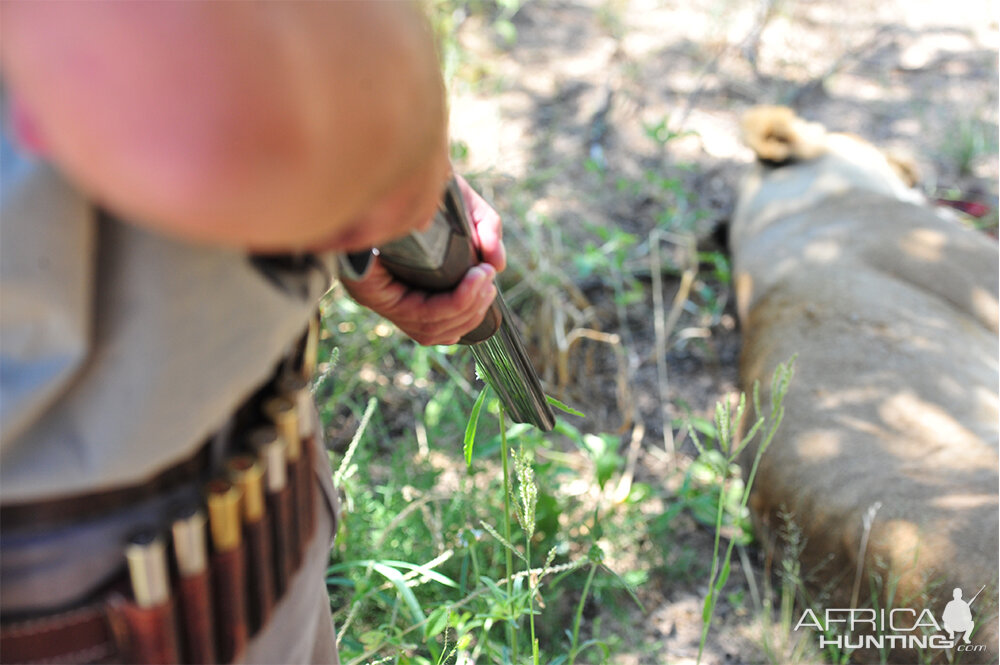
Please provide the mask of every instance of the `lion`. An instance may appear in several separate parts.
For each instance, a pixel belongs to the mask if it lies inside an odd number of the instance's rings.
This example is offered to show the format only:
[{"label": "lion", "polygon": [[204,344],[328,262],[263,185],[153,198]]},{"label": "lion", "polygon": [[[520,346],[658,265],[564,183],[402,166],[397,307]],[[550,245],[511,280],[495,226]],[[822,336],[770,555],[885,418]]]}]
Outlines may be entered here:
[{"label": "lion", "polygon": [[[745,114],[741,129],[758,159],[742,182],[729,233],[738,312],[743,334],[739,379],[746,390],[759,380],[763,404],[768,402],[770,378],[777,365],[796,355],[795,376],[785,402],[785,419],[761,459],[750,506],[763,542],[780,544],[787,529],[799,532],[804,591],[823,607],[926,608],[938,620],[954,589],[984,590],[971,607],[977,626],[971,640],[989,651],[964,655],[963,663],[997,658],[998,460],[998,311],[998,249],[995,241],[930,208],[913,188],[915,171],[857,136],[833,133],[783,107],[758,107]],[[745,452],[745,469],[756,452],[752,445]],[[930,648],[925,654],[945,658]]]}]

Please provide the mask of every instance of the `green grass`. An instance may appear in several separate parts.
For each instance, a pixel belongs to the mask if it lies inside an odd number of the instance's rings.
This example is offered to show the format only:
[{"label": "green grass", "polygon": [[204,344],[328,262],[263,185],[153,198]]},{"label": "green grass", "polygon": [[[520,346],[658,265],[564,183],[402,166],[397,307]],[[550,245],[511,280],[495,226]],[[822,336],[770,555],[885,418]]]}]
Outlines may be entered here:
[{"label": "green grass", "polygon": [[[688,166],[668,160],[670,142],[683,137],[665,119],[642,126],[651,146],[640,171],[625,176],[606,161],[550,154],[543,136],[536,139],[541,157],[520,183],[501,173],[464,173],[503,214],[510,264],[500,281],[548,389],[587,416],[561,413],[555,431],[548,436],[505,419],[495,398],[477,381],[470,352],[461,348],[419,347],[336,290],[323,303],[325,333],[316,392],[345,509],[327,578],[344,664],[612,663],[624,654],[655,653],[656,646],[635,643],[644,626],[642,600],[652,584],[706,590],[701,621],[703,650],[722,607],[753,614],[761,628],[759,650],[768,663],[848,662],[850,653],[818,653],[793,633],[795,616],[824,600],[806,593],[808,577],[795,556],[802,546],[791,518],[782,536],[786,554],[768,577],[753,571],[754,535],[747,505],[754,470],[780,422],[791,367],[781,369],[766,406],[752,394],[738,405],[690,404],[668,404],[667,352],[677,350],[713,362],[712,338],[728,314],[731,272],[727,255],[698,245],[707,217],[686,185]],[[500,82],[487,63],[463,51],[455,32],[469,16],[477,19],[499,51],[516,43],[519,0],[424,0],[431,11],[448,84],[487,93]],[[638,435],[642,453],[659,446],[673,466],[654,480],[637,472],[630,439],[640,426],[633,391],[650,388],[650,381],[636,385],[636,366],[656,359],[664,435],[662,446]],[[944,151],[958,173],[970,174],[985,155],[996,153],[995,139],[972,121],[961,126]],[[557,207],[536,205],[554,194],[567,169],[581,179],[579,217],[562,218]],[[743,417],[762,442],[748,469],[739,468],[740,451],[753,437],[736,438],[736,426]],[[617,0],[601,3],[602,25],[611,35],[619,32]],[[636,322],[657,321],[654,352],[639,348],[650,336]],[[601,360],[606,364],[599,378],[616,385],[602,394],[589,385]],[[451,155],[460,172],[470,145],[454,142]],[[635,217],[608,219],[608,209],[635,211]],[[697,442],[694,455],[679,450],[686,438]],[[737,557],[744,575],[732,575]]]},{"label": "green grass", "polygon": [[[778,430],[784,415],[783,403],[794,373],[794,358],[787,363],[778,365],[771,384],[769,412],[764,413],[759,396],[759,385],[754,384],[752,396],[754,420],[740,437],[740,429],[744,424],[747,404],[746,395],[742,395],[734,413],[728,402],[721,402],[716,406],[714,447],[707,448],[699,442],[699,461],[705,459],[708,471],[714,471],[720,479],[714,524],[715,537],[708,593],[705,599],[702,618],[703,624],[698,656],[700,662],[720,595],[725,588],[731,571],[732,554],[737,543],[745,544],[750,540],[746,535],[729,538],[724,553],[722,549],[722,534],[727,514],[732,522],[746,519],[747,506],[759,463]],[[756,448],[745,483],[738,472],[729,480],[730,472],[742,453],[759,434],[762,438]]]},{"label": "green grass", "polygon": [[[322,303],[324,330],[316,394],[344,509],[327,578],[344,664],[542,663],[549,665],[615,662],[619,654],[655,647],[634,643],[643,622],[643,585],[658,583],[697,587],[715,566],[714,581],[733,550],[721,547],[724,539],[745,544],[752,537],[736,461],[705,452],[693,461],[664,444],[672,459],[668,477],[652,482],[637,474],[637,442],[643,449],[655,444],[644,440],[630,391],[637,345],[627,321],[649,317],[651,300],[656,319],[668,322],[657,334],[658,368],[668,350],[704,342],[721,320],[729,295],[729,260],[717,251],[699,252],[693,236],[704,215],[683,185],[684,165],[666,165],[664,146],[679,136],[664,122],[646,128],[653,148],[664,162],[629,180],[602,164],[582,165],[594,193],[653,209],[648,220],[627,229],[608,224],[595,204],[593,217],[569,226],[535,208],[560,167],[539,168],[522,183],[511,183],[497,173],[466,174],[475,187],[488,192],[503,217],[510,261],[500,281],[549,390],[589,417],[560,412],[555,431],[547,435],[505,419],[495,398],[481,387],[466,348],[419,347],[336,289]],[[513,21],[521,2],[429,0],[449,83],[482,84],[482,65],[463,52],[453,32],[465,17],[478,13],[495,32],[500,47],[517,37]],[[616,407],[623,424],[589,414],[598,405],[563,397],[590,380],[585,368],[596,353],[617,362]],[[691,531],[692,518],[698,529],[721,534],[713,563],[676,536]],[[600,285],[613,319],[610,329],[603,322],[582,283]],[[650,276],[655,283],[676,278],[682,286],[672,305],[651,294]],[[711,404],[695,404],[685,423],[700,427]],[[460,171],[469,146],[455,143],[451,151]],[[669,386],[665,371],[658,380],[664,394]],[[665,439],[675,424],[664,417]],[[727,587],[733,603],[743,602]]]},{"label": "green grass", "polygon": [[[486,397],[467,464],[461,443],[474,402],[439,367],[450,356],[445,350],[398,346],[396,352],[404,358],[387,359],[379,354],[381,337],[375,333],[371,349],[340,350],[340,357],[359,356],[363,366],[381,360],[379,376],[406,376],[403,366],[436,367],[435,388],[443,389],[448,399],[438,399],[423,381],[432,373],[415,372],[410,386],[424,385],[425,407],[414,414],[411,432],[394,432],[391,418],[378,406],[399,399],[395,383],[337,381],[348,372],[343,363],[318,388],[327,392],[324,412],[332,419],[358,420],[364,426],[334,461],[346,508],[328,578],[332,605],[342,632],[341,655],[343,662],[366,662],[383,658],[400,663],[439,663],[467,656],[477,662],[560,662],[605,652],[598,637],[581,630],[582,612],[598,575],[614,578],[602,565],[594,543],[598,512],[586,528],[567,527],[561,516],[591,511],[591,505],[577,505],[562,489],[565,480],[580,472],[569,455],[556,447],[553,440],[585,447],[585,436],[561,418],[556,437],[544,437],[527,426],[504,423],[495,399]],[[324,315],[368,317],[343,300],[329,303]],[[537,612],[560,612],[569,630],[535,620]],[[418,429],[428,438],[429,447],[422,450]]]},{"label": "green grass", "polygon": [[[339,633],[342,662],[443,663],[608,663],[629,641],[605,628],[592,607],[614,608],[613,614],[641,606],[634,589],[653,578],[691,582],[698,569],[692,554],[668,545],[680,515],[688,515],[719,531],[715,505],[721,505],[725,529],[737,525],[740,543],[749,540],[745,501],[731,449],[725,459],[708,449],[684,470],[679,491],[632,481],[621,434],[584,431],[579,416],[561,412],[554,432],[546,436],[529,426],[505,422],[496,399],[478,386],[470,353],[460,348],[419,347],[335,290],[324,302],[320,376],[314,385],[324,423],[334,448],[330,461],[345,507],[327,580]],[[719,425],[693,417],[687,425],[719,440]],[[618,270],[625,262],[611,262],[600,269]]]},{"label": "green grass", "polygon": [[960,177],[972,175],[976,167],[982,160],[991,158],[995,160],[998,149],[997,128],[981,121],[974,116],[968,116],[958,119],[953,130],[948,133],[948,138],[941,144],[941,152],[945,159]]},{"label": "green grass", "polygon": [[[419,347],[336,289],[323,302],[324,333],[315,392],[332,451],[331,462],[345,506],[327,579],[344,663],[606,663],[626,648],[637,649],[631,627],[609,622],[608,617],[643,615],[637,588],[655,579],[693,585],[702,570],[698,555],[672,540],[683,515],[701,515],[705,499],[716,498],[732,477],[704,477],[682,465],[670,472],[688,480],[656,486],[635,479],[636,458],[629,450],[630,431],[592,431],[588,419],[561,411],[554,433],[543,435],[531,427],[504,421],[495,397],[481,391],[470,352],[460,347]],[[627,355],[634,353],[631,336],[594,333],[593,307],[576,285],[588,279],[606,286],[619,323],[649,308],[649,270],[672,277],[689,269],[692,291],[670,312],[671,328],[716,326],[728,289],[728,265],[723,255],[691,253],[687,265],[649,265],[650,242],[676,242],[677,234],[688,234],[696,215],[678,181],[649,173],[634,187],[636,197],[653,192],[676,212],[662,227],[669,237],[654,239],[585,219],[576,233],[531,209],[545,178],[505,188],[494,198],[505,220],[510,266],[501,278],[510,304],[521,316],[523,335],[544,362],[538,368],[558,396],[585,377],[571,371],[601,342],[619,359],[619,412],[631,419]],[[592,176],[613,189],[615,175],[603,172]],[[492,189],[489,173],[470,179]],[[569,404],[585,413],[592,404]],[[677,334],[663,348],[681,340]]]},{"label": "green grass", "polygon": [[[335,348],[333,335],[324,340],[324,365],[336,364],[317,385],[329,431],[338,432],[330,462],[346,505],[327,579],[344,663],[608,663],[627,642],[620,635],[602,633],[602,623],[586,611],[596,600],[601,606],[642,608],[634,588],[685,557],[683,553],[660,550],[651,555],[645,542],[667,543],[680,515],[690,515],[716,533],[704,634],[726,579],[734,545],[748,543],[752,535],[746,513],[747,490],[734,463],[744,443],[733,445],[733,431],[744,406],[734,416],[721,404],[714,423],[690,418],[688,426],[701,432],[702,453],[687,469],[676,493],[635,482],[624,497],[612,499],[628,467],[619,451],[620,435],[581,432],[573,415],[561,414],[555,432],[547,436],[528,426],[508,423],[490,393],[470,394],[461,385],[474,382],[468,359],[450,349],[416,347],[402,340],[396,331],[375,330],[371,316],[340,297],[324,302],[326,326],[350,331]],[[781,387],[770,418],[754,425],[751,434],[762,428],[767,442],[780,420]],[[624,570],[611,563],[630,551],[647,555]],[[404,404],[408,392],[418,405],[402,420],[390,411]],[[337,430],[337,421],[351,422],[351,428]],[[477,401],[482,410],[469,426]]]}]

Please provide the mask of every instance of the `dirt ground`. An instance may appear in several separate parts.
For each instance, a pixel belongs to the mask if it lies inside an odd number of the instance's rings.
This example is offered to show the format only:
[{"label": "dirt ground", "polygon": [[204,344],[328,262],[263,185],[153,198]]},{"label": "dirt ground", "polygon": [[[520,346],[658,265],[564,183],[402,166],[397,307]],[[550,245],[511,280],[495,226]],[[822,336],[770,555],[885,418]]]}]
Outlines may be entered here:
[{"label": "dirt ground", "polygon": [[[649,256],[651,231],[669,226],[671,215],[685,224],[703,251],[724,251],[725,225],[733,207],[738,179],[751,158],[737,136],[740,113],[757,104],[785,104],[834,130],[852,132],[913,160],[920,170],[920,186],[930,199],[954,199],[982,217],[979,224],[995,224],[997,207],[998,4],[984,0],[925,1],[921,0],[540,0],[524,3],[511,20],[517,34],[510,44],[482,17],[458,17],[460,43],[471,58],[461,66],[452,95],[452,136],[468,148],[458,167],[473,174],[506,215],[508,249],[522,275],[548,268],[536,237],[527,237],[523,217],[544,215],[558,231],[546,236],[573,248],[590,224],[630,232],[642,240],[629,256]],[[574,360],[579,371],[585,343],[598,346],[581,377],[571,371],[563,395],[570,401],[588,405],[588,427],[609,432],[643,426],[636,451],[636,476],[653,483],[666,474],[664,420],[680,415],[685,404],[701,415],[738,389],[739,330],[723,287],[704,299],[717,309],[688,305],[674,326],[666,356],[667,383],[657,370],[652,283],[647,261],[621,266],[641,284],[648,307],[618,308],[606,286],[577,279],[572,284],[593,308],[580,314],[581,320],[548,322],[564,332],[574,326],[618,335],[617,342],[581,342]],[[607,618],[630,627],[634,647],[617,656],[616,663],[692,663],[697,655],[703,585],[651,584],[642,589],[646,615]],[[764,658],[753,614],[721,606],[704,663],[758,662]],[[538,361],[550,386],[560,378],[549,348],[538,348]],[[685,544],[710,555],[710,536],[692,524]],[[681,185],[680,192],[650,181],[651,172]],[[676,279],[664,286],[666,307],[679,287]],[[649,136],[662,121],[658,136],[679,135],[662,144]],[[623,371],[628,385],[623,395],[618,383]],[[659,390],[669,387],[665,412]]]}]

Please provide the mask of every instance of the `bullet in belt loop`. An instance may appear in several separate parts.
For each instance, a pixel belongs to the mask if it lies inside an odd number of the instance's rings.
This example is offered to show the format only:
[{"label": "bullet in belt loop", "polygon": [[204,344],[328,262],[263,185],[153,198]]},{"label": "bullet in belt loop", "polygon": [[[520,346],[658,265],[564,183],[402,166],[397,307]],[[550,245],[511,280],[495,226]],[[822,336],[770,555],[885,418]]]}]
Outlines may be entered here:
[{"label": "bullet in belt loop", "polygon": [[299,430],[297,405],[290,399],[284,396],[276,396],[264,401],[263,410],[270,421],[275,427],[278,433],[285,441],[287,447],[286,452],[287,461],[297,462],[301,455],[301,441]]},{"label": "bullet in belt loop", "polygon": [[247,438],[249,446],[255,453],[264,473],[264,487],[267,494],[284,489],[287,483],[285,444],[272,426],[261,426],[251,431]]},{"label": "bullet in belt loop", "polygon": [[207,521],[204,511],[196,505],[190,504],[175,512],[171,527],[174,555],[180,577],[178,585],[181,622],[183,628],[182,649],[185,663],[192,664],[214,663],[216,658],[215,631],[208,560],[207,533]]},{"label": "bullet in belt loop", "polygon": [[226,663],[234,661],[244,649],[248,638],[246,591],[246,578],[241,518],[241,492],[238,486],[220,478],[210,481],[206,487],[210,531],[213,548],[212,563],[212,574],[215,591],[215,616],[217,632],[217,657],[219,662]]},{"label": "bullet in belt loop", "polygon": [[278,379],[277,386],[280,393],[294,403],[297,416],[298,431],[301,443],[301,461],[298,465],[297,499],[300,551],[304,553],[307,548],[315,527],[315,493],[316,483],[313,477],[313,471],[315,463],[314,457],[316,445],[315,417],[312,397],[306,381],[294,373],[286,372]]},{"label": "bullet in belt loop", "polygon": [[306,334],[300,373],[304,380],[309,381],[315,372],[317,364],[319,337],[321,324],[319,311],[318,309],[310,319]]},{"label": "bullet in belt loop", "polygon": [[255,458],[248,455],[238,455],[227,460],[227,470],[233,483],[239,488],[242,496],[242,519],[244,523],[258,521],[264,516],[263,471],[260,464]]},{"label": "bullet in belt loop", "polygon": [[197,506],[191,505],[183,508],[175,513],[171,528],[175,558],[177,562],[178,570],[182,578],[200,574],[206,571],[208,566],[207,542],[206,533],[207,520],[204,513]]},{"label": "bullet in belt loop", "polygon": [[133,594],[137,605],[143,609],[162,605],[169,600],[169,576],[164,541],[154,530],[143,530],[133,535],[128,541],[125,552]]},{"label": "bullet in belt loop", "polygon": [[294,403],[297,417],[297,423],[300,439],[305,440],[315,434],[314,420],[311,416],[313,408],[312,396],[308,387],[308,382],[293,372],[285,372],[277,379],[277,388],[280,395]]},{"label": "bullet in belt loop", "polygon": [[218,552],[227,552],[239,547],[241,540],[241,526],[240,517],[241,495],[239,487],[223,479],[216,479],[209,482],[207,486],[207,500],[213,548]]},{"label": "bullet in belt loop", "polygon": [[150,529],[138,532],[129,538],[125,547],[125,554],[135,605],[125,609],[124,616],[130,632],[129,657],[132,662],[147,664],[174,663],[179,660],[176,628],[170,591],[169,571],[164,538],[156,531]]},{"label": "bullet in belt loop", "polygon": [[249,629],[251,636],[261,629],[271,616],[275,600],[275,590],[271,527],[265,507],[264,486],[264,474],[261,464],[255,457],[248,455],[238,455],[227,461],[227,469],[233,482],[241,488],[243,496],[243,530],[246,547],[246,567],[248,575]]},{"label": "bullet in belt loop", "polygon": [[267,417],[274,425],[280,438],[285,442],[285,448],[287,471],[287,480],[291,497],[291,513],[288,528],[291,547],[291,570],[298,568],[301,560],[301,512],[304,502],[301,492],[302,445],[299,432],[297,404],[286,397],[280,395],[269,398],[263,403],[262,408]]},{"label": "bullet in belt loop", "polygon": [[248,436],[248,440],[265,467],[264,479],[266,503],[270,517],[272,536],[272,551],[274,563],[276,597],[280,597],[286,589],[293,570],[294,553],[293,548],[293,513],[292,492],[288,482],[285,439],[277,434],[276,428],[264,426],[253,430]]}]

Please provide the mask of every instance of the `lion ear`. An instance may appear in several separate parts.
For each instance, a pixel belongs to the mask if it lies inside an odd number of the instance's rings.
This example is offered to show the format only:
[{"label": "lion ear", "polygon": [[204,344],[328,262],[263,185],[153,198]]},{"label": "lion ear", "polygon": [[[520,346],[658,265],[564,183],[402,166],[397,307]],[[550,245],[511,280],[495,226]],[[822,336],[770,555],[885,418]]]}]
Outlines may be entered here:
[{"label": "lion ear", "polygon": [[743,140],[756,153],[758,160],[780,164],[796,160],[806,160],[816,158],[824,152],[826,147],[826,131],[821,125],[804,121],[796,115],[791,108],[778,106],[757,106],[744,113],[741,124]]},{"label": "lion ear", "polygon": [[911,188],[916,186],[920,181],[920,173],[919,168],[916,162],[911,156],[895,152],[886,151],[884,154],[887,161],[893,170],[907,186]]}]

